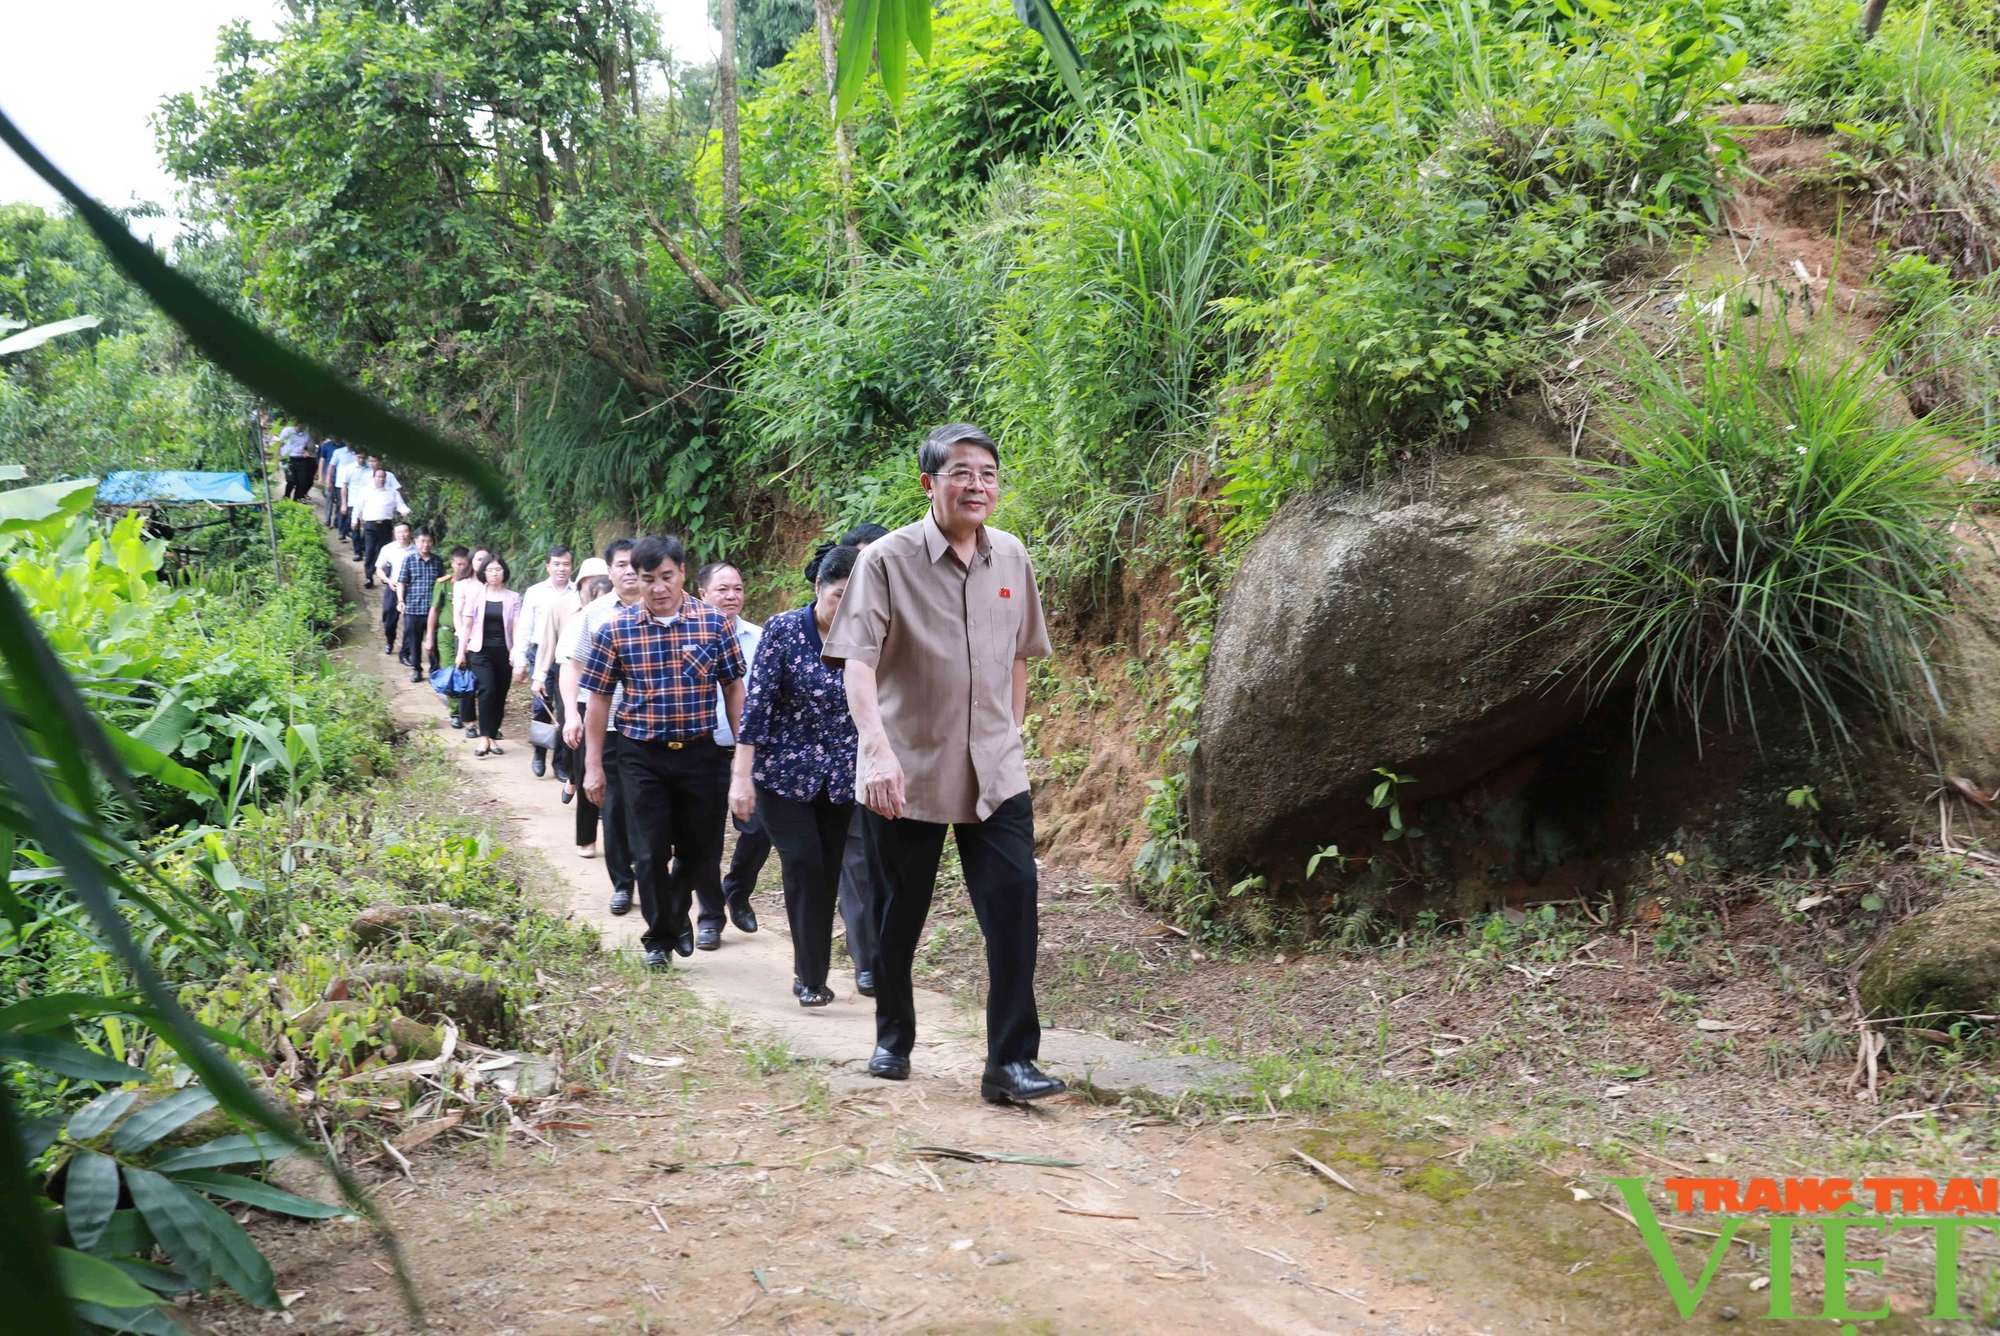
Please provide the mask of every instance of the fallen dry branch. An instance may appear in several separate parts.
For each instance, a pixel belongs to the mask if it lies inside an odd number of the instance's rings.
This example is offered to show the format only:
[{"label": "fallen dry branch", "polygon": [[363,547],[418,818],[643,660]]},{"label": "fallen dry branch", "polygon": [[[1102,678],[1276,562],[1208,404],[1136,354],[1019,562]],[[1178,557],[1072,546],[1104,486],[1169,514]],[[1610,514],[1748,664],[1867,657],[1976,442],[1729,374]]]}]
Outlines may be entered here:
[{"label": "fallen dry branch", "polygon": [[1292,1154],[1305,1164],[1334,1184],[1356,1195],[1363,1195],[1359,1189],[1333,1169],[1300,1149],[1293,1147]]}]

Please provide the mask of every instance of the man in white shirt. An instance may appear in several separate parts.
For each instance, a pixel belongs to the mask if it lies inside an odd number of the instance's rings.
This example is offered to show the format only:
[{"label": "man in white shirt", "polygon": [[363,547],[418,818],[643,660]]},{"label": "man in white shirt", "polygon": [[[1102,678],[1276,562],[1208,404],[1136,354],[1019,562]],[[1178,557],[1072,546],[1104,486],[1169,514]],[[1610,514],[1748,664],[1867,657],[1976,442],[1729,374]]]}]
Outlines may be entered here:
[{"label": "man in white shirt", "polygon": [[[565,713],[564,740],[574,757],[583,755],[584,702],[579,691],[582,658],[596,636],[622,608],[641,601],[643,593],[639,578],[631,563],[632,539],[618,539],[606,546],[603,558],[614,584],[613,591],[587,605],[569,623],[568,645],[558,647],[560,693]],[[607,729],[603,750],[605,785],[602,813],[604,858],[613,889],[609,909],[614,916],[629,913],[634,903],[636,880],[627,833],[618,763],[619,737],[615,729]],[[572,772],[578,783],[576,802],[585,805],[590,801],[581,784],[582,775]],[[610,715],[615,721],[623,686],[613,693]]]},{"label": "man in white shirt", "polygon": [[353,508],[354,495],[361,485],[372,473],[377,464],[373,457],[354,454],[340,469],[336,482],[340,492],[340,505],[343,518],[341,532],[352,542],[355,561],[362,562],[364,549],[364,533]]},{"label": "man in white shirt", "polygon": [[[698,870],[694,888],[699,906],[695,946],[701,950],[718,950],[725,916],[743,933],[757,932],[757,920],[749,899],[773,846],[755,814],[748,822],[734,821],[738,837],[727,878],[722,877],[718,859],[716,866]],[[698,597],[722,613],[736,637],[746,665],[745,690],[763,628],[740,616],[747,590],[740,569],[727,562],[713,562],[700,568],[696,576]],[[714,740],[725,752],[725,773],[736,742],[728,724],[727,711],[719,705]]]},{"label": "man in white shirt", "polygon": [[303,425],[295,425],[278,436],[278,452],[285,471],[285,499],[303,502],[308,498],[317,461],[310,434]]},{"label": "man in white shirt", "polygon": [[404,557],[413,550],[410,543],[410,526],[402,521],[393,524],[392,539],[382,546],[369,567],[369,585],[377,575],[383,581],[382,627],[385,638],[384,654],[395,654],[399,619],[399,606],[396,577]]},{"label": "man in white shirt", "polygon": [[[545,566],[547,578],[530,586],[524,593],[512,659],[517,672],[526,672],[530,667],[531,654],[549,610],[558,602],[571,597],[570,578],[574,555],[569,547],[558,545],[550,549]],[[529,674],[534,689],[531,722],[551,722],[554,717],[542,692],[542,678]],[[538,779],[546,773],[547,748],[533,747],[530,770]]]},{"label": "man in white shirt", "polygon": [[355,523],[358,527],[359,560],[364,564],[365,588],[375,588],[375,572],[381,552],[390,543],[396,516],[410,513],[397,484],[386,471],[377,466],[350,493],[350,503]]},{"label": "man in white shirt", "polygon": [[356,458],[353,450],[342,441],[325,458],[319,482],[327,499],[326,522],[344,538],[347,534],[342,478],[347,465]]}]

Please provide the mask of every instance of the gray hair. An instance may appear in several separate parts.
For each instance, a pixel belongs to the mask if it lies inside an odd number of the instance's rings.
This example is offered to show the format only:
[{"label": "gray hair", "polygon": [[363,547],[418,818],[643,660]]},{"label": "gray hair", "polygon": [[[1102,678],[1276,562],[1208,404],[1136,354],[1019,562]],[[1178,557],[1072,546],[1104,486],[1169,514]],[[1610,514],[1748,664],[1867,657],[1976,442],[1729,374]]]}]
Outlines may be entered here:
[{"label": "gray hair", "polygon": [[952,447],[958,444],[974,444],[990,452],[997,467],[1000,458],[998,446],[989,435],[976,425],[962,422],[943,425],[930,431],[919,449],[919,473],[935,475],[944,467]]}]

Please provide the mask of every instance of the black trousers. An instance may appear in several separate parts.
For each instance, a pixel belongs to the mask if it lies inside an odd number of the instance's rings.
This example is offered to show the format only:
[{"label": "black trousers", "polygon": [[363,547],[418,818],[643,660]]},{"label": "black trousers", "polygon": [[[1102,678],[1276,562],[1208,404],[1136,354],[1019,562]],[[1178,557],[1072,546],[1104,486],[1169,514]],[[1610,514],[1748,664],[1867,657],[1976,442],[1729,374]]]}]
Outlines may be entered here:
[{"label": "black trousers", "polygon": [[507,647],[503,643],[468,652],[468,663],[476,683],[476,709],[479,736],[490,739],[498,738],[512,679],[512,665]]},{"label": "black trousers", "polygon": [[394,587],[392,582],[384,589],[381,610],[381,621],[386,648],[392,652],[397,648],[397,633],[400,620],[400,614]]},{"label": "black trousers", "polygon": [[830,963],[832,926],[836,908],[841,865],[854,803],[833,803],[823,790],[812,802],[801,802],[758,787],[756,791],[756,814],[779,854],[787,917],[792,937],[795,977],[814,990],[824,988]]},{"label": "black trousers", "polygon": [[721,873],[719,856],[713,867],[700,869],[695,885],[698,923],[719,925],[726,922],[726,906],[747,904],[772,849],[772,843],[757,812],[748,823],[734,819],[727,811],[729,767],[734,755],[734,747],[718,747],[724,759],[721,777],[723,819],[733,825],[738,836],[727,877]]},{"label": "black trousers", "polygon": [[845,929],[846,949],[857,973],[874,972],[877,953],[875,920],[876,900],[874,888],[881,881],[871,868],[869,850],[863,832],[863,807],[856,802],[846,838],[839,887],[839,906]]},{"label": "black trousers", "polygon": [[286,461],[286,499],[302,502],[307,501],[317,472],[318,460],[316,455],[290,456]]},{"label": "black trousers", "polygon": [[677,746],[665,741],[643,741],[621,737],[619,745],[620,814],[629,840],[639,902],[647,926],[641,942],[648,949],[669,949],[681,932],[688,930],[698,870],[719,862],[722,839],[723,789],[717,778],[724,764],[721,751],[709,736],[688,740]]},{"label": "black trousers", "polygon": [[603,754],[606,782],[605,801],[597,811],[602,826],[603,854],[607,873],[615,889],[623,889],[637,896],[636,874],[629,835],[629,823],[625,812],[623,770],[624,739],[619,735],[607,730]]},{"label": "black trousers", "polygon": [[375,565],[382,551],[393,539],[394,520],[370,520],[361,525],[357,531],[355,543],[356,555],[362,557],[364,569],[364,581],[372,586],[375,578]]},{"label": "black trousers", "polygon": [[[435,645],[430,642],[428,611],[424,610],[402,614],[400,618],[402,631],[401,641],[397,660],[421,675],[427,661],[432,671],[439,665]],[[392,587],[390,594],[393,606],[394,591]]]},{"label": "black trousers", "polygon": [[565,714],[560,693],[560,666],[555,664],[545,675],[543,682],[544,694],[535,701],[536,716],[554,724],[556,732],[556,743],[550,750],[556,777],[561,781],[575,774],[580,780],[580,767],[572,769],[573,758],[570,749],[562,739]]},{"label": "black trousers", "polygon": [[[1030,795],[1025,791],[1010,798],[984,821],[952,825],[969,896],[985,940],[988,970],[987,1033],[989,1062],[999,1063],[1038,1057],[1040,1026],[1032,987],[1038,940],[1037,880]],[[882,879],[876,884],[878,948],[876,971],[877,1045],[905,1058],[911,1053],[917,1032],[912,976],[914,956],[931,905],[946,825],[905,819],[890,820],[864,808],[864,836]]]}]

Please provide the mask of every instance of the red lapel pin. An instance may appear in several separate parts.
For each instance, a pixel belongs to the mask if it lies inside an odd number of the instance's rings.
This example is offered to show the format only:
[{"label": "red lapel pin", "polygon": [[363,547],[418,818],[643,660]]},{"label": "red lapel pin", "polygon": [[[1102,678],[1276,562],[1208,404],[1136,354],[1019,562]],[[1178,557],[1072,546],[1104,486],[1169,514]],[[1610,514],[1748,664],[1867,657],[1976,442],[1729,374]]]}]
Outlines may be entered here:
[{"label": "red lapel pin", "polygon": [[999,591],[999,596],[1004,599],[1011,599],[1011,590],[1003,586]]}]

